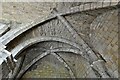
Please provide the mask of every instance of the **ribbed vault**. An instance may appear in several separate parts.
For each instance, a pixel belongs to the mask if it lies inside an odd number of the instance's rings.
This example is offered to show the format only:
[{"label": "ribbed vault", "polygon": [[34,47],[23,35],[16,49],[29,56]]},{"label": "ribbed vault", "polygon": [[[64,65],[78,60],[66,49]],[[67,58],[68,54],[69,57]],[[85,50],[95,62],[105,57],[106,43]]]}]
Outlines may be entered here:
[{"label": "ribbed vault", "polygon": [[[90,8],[87,6],[92,5],[96,3],[89,3],[83,4],[81,3],[76,6],[70,7],[71,8],[66,8],[63,11],[59,9],[60,5],[58,8],[52,8],[50,11],[49,15],[41,20],[40,18],[34,20],[30,23],[26,24],[18,25],[20,27],[16,28],[12,27],[7,31],[2,34],[0,38],[0,41],[2,44],[7,46],[6,50],[9,51],[18,62],[15,63],[16,67],[12,71],[8,71],[9,74],[5,73],[4,77],[17,78],[33,78],[31,77],[38,78],[70,78],[74,79],[79,78],[117,78],[116,72],[118,69],[116,68],[116,62],[115,64],[114,70],[109,67],[109,62],[107,58],[109,55],[105,54],[110,52],[108,51],[110,50],[104,50],[108,48],[107,45],[112,44],[114,49],[115,48],[116,48],[117,43],[113,44],[112,40],[116,41],[117,34],[118,33],[115,29],[117,28],[117,23],[113,22],[112,19],[113,17],[117,17],[117,13],[118,7],[112,4],[104,4],[94,7],[91,6]],[[100,33],[101,29],[106,30],[105,26],[109,27],[110,23],[114,23],[111,27],[114,27],[116,24],[116,28],[113,30],[109,31],[108,27],[107,29],[109,33],[105,33],[111,35],[105,35],[109,37],[107,38],[101,33]],[[108,42],[103,45],[103,41],[99,37],[99,35],[105,37],[106,40],[110,38],[112,43]],[[113,58],[113,62],[117,61],[116,56]],[[117,54],[117,50],[114,50],[114,53]],[[3,65],[9,65],[4,62]],[[116,37],[113,37],[113,34],[116,36]],[[117,22],[115,18],[113,19]],[[114,74],[111,72],[114,71]],[[98,32],[99,34],[97,34],[97,30]],[[109,25],[106,24],[107,22]]]}]

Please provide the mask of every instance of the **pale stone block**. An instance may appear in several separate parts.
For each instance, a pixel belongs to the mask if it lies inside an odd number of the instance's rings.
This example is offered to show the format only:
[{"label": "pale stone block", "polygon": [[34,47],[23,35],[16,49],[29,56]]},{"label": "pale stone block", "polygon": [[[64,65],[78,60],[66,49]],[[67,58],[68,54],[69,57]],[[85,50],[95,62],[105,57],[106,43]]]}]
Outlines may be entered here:
[{"label": "pale stone block", "polygon": [[92,3],[91,4],[91,9],[95,9],[97,4],[96,2]]},{"label": "pale stone block", "polygon": [[83,4],[79,6],[81,7],[79,8],[81,12],[82,11],[84,10],[84,5]]},{"label": "pale stone block", "polygon": [[99,2],[98,0],[96,7],[97,8],[101,8],[102,6],[102,2],[101,1]]},{"label": "pale stone block", "polygon": [[112,0],[111,4],[109,5],[113,6],[118,4],[119,3],[115,0]]},{"label": "pale stone block", "polygon": [[111,4],[109,5],[113,6],[118,4],[118,2],[113,2],[115,1],[111,2]]},{"label": "pale stone block", "polygon": [[89,10],[90,8],[90,4],[85,4],[84,6],[84,10]]},{"label": "pale stone block", "polygon": [[110,1],[106,2],[104,0],[103,6],[101,7],[106,7],[110,6],[111,2]]}]

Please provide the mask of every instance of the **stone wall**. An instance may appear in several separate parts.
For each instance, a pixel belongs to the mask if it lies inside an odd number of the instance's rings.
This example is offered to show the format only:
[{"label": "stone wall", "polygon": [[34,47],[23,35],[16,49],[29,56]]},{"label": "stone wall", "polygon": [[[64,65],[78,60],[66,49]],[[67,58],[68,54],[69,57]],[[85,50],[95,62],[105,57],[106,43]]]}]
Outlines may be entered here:
[{"label": "stone wall", "polygon": [[[86,42],[91,49],[97,51],[94,53],[100,53],[102,56],[106,61],[106,65],[108,69],[112,76],[117,77],[118,77],[118,72],[117,74],[118,68],[118,21],[117,16],[118,18],[118,12],[116,8],[112,8],[110,7],[103,9],[94,9],[89,11],[89,10],[78,13],[73,14],[66,16],[65,17],[72,26],[78,35],[74,38],[73,36],[66,26],[58,19],[54,19],[45,23],[38,25],[22,34],[10,42],[7,46],[7,50],[12,51],[12,49],[13,49],[20,44],[25,41],[33,38],[42,36],[47,37],[59,37],[59,39],[63,39],[62,38],[70,40],[84,46],[84,44],[80,43],[79,36]],[[14,23],[9,23],[11,24],[11,30],[18,27],[17,23],[22,24],[20,23],[25,23],[25,24],[30,21],[34,21],[39,15],[40,19],[47,16],[51,13],[51,8],[57,7],[58,11],[62,9],[65,7],[73,7],[77,9],[77,7],[81,5],[81,3],[64,3],[58,4],[52,3],[52,4],[46,3],[42,4],[34,3],[35,4],[29,3],[31,4],[25,3],[27,4],[19,3],[4,3],[3,6],[3,19],[7,19],[13,22]],[[57,77],[55,76],[64,77],[68,77],[70,76],[66,69],[63,68],[63,65],[58,61],[51,55],[41,61],[39,61],[26,73],[24,77],[40,77]],[[63,57],[72,69],[75,75],[75,77],[81,78],[88,77],[86,78],[96,77],[93,71],[87,61],[82,58],[82,57],[67,53],[61,53],[63,52],[59,53],[57,54],[59,54]],[[23,65],[23,68],[28,64],[43,51],[44,53],[44,49],[48,50],[52,48],[62,47],[75,48],[71,46],[64,43],[48,41],[49,42],[44,42],[34,45],[23,52],[21,53],[23,54],[27,54],[25,61]],[[60,66],[63,71],[63,72],[60,71],[58,66]],[[107,6],[110,4],[105,4],[101,7],[108,5]],[[44,4],[47,4],[47,7],[42,7],[46,5]],[[40,48],[45,48],[43,49],[38,49]],[[84,8],[87,9],[87,8],[88,7]],[[15,25],[14,22],[14,20],[15,21]]]},{"label": "stone wall", "polygon": [[112,73],[114,73],[116,74],[114,75],[118,77],[117,73],[118,69],[118,15],[117,17],[118,13],[118,10],[115,10],[107,12],[107,14],[105,13],[94,20],[92,24],[91,24],[94,32],[92,33],[94,33],[90,38],[91,43],[90,44],[104,57],[107,62],[106,64],[109,69],[110,69]]},{"label": "stone wall", "polygon": [[88,12],[84,12],[80,14],[77,14],[66,17],[68,21],[72,24],[73,27],[77,32],[93,50],[95,50],[96,53],[100,53],[104,58],[107,62],[106,65],[112,74],[113,72],[114,74],[114,76],[118,77],[117,72],[118,74],[118,9],[113,10],[115,9],[114,8],[112,9],[105,9],[97,10],[95,13],[95,9],[92,13],[92,11]]}]

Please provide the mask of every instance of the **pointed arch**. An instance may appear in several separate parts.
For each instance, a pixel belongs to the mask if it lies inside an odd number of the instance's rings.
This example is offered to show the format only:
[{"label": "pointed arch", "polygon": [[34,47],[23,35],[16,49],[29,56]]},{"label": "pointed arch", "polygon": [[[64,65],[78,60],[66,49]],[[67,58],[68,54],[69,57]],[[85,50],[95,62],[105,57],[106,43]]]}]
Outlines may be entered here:
[{"label": "pointed arch", "polygon": [[[80,46],[76,43],[66,39],[57,37],[45,37],[39,36],[41,37],[33,38],[22,43],[15,47],[11,52],[13,55],[13,57],[18,56],[22,51],[31,46],[37,43],[44,42],[50,42],[51,41],[60,42],[71,45],[72,46],[76,48],[80,51],[82,51],[84,51],[80,49],[82,49],[81,46]],[[78,52],[78,51],[77,50],[77,52]],[[85,52],[83,52],[83,53],[84,53]]]}]

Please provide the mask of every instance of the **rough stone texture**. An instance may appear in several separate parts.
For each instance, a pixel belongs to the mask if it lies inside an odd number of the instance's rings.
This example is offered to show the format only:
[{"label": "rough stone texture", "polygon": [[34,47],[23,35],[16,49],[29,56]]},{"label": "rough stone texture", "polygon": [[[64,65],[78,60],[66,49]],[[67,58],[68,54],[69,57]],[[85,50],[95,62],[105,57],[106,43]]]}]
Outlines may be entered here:
[{"label": "rough stone texture", "polygon": [[73,7],[77,5],[79,5],[82,3],[73,2],[75,3],[68,3],[64,2],[66,3],[62,2],[61,3],[49,2],[42,2],[44,3],[36,2],[32,3],[34,2],[24,2],[26,3],[22,2],[3,2],[2,5],[2,17],[1,15],[0,19],[4,20],[8,20],[13,21],[20,23],[25,23],[30,22],[38,18],[40,19],[41,18],[45,17],[49,15],[53,7],[54,9],[55,7],[59,10],[62,10],[64,8]]},{"label": "rough stone texture", "polygon": [[[95,31],[93,36],[91,37],[91,41],[93,42],[91,42],[94,48],[96,48],[99,52],[100,53],[103,55],[107,62],[106,64],[108,68],[111,68],[109,69],[113,71],[112,72],[116,71],[118,68],[118,20],[117,16],[118,14],[118,10],[114,10],[109,12],[108,12],[106,16],[107,16],[105,19],[104,23],[101,24],[101,28],[98,24],[98,27],[93,31]],[[102,45],[98,45],[98,43],[100,44]]]},{"label": "rough stone texture", "polygon": [[[39,62],[39,64],[37,64],[34,66],[33,67],[37,66],[36,67],[36,68],[30,71],[24,75],[25,79],[26,77],[31,78],[29,77],[33,78],[67,78],[68,77],[69,79],[70,76],[68,72],[64,66],[62,65],[64,64],[62,64],[55,58],[51,55],[50,55],[46,57]],[[34,77],[33,76],[34,74]]]},{"label": "rough stone texture", "polygon": [[[98,71],[102,73],[102,68],[97,59],[92,56],[96,57],[95,54],[91,54],[91,49],[95,50],[103,56],[103,57],[107,62],[105,63],[108,69],[112,76],[117,77],[118,77],[117,70],[118,70],[117,65],[118,59],[117,54],[118,56],[118,40],[117,36],[118,36],[117,11],[115,8],[107,8],[103,9],[98,9],[90,11],[86,11],[79,13],[72,14],[65,17],[75,30],[77,32],[78,36],[74,37],[64,23],[63,23],[58,19],[54,19],[42,24],[38,25],[35,27],[22,34],[10,42],[7,46],[7,50],[12,51],[13,49],[18,50],[15,48],[25,41],[29,41],[30,39],[42,36],[45,37],[60,37],[55,39],[62,39],[62,38],[70,40],[77,43],[77,44],[81,46],[81,44],[84,46],[84,50],[80,47],[81,52],[85,50],[88,53],[84,55],[88,58],[89,58],[90,55],[97,63],[95,65],[99,67]],[[1,19],[7,19],[13,22],[9,24],[12,24],[11,29],[17,28],[16,29],[20,28],[19,26],[21,23],[24,24],[28,23],[30,21],[34,21],[38,16],[42,18],[43,17],[45,17],[50,14],[51,10],[51,8],[56,7],[58,11],[63,11],[61,10],[67,11],[63,8],[70,8],[72,7],[71,11],[72,11],[77,8],[78,8],[80,4],[81,9],[89,9],[88,4],[83,4],[84,6],[82,7],[81,3],[60,3],[62,4],[54,3],[23,3],[3,3],[3,18]],[[59,78],[60,77],[65,77],[63,78],[69,77],[70,79],[70,74],[68,70],[56,57],[52,55],[48,55],[48,56],[44,58],[39,61],[27,71],[23,77],[24,78],[32,78],[30,77],[39,78],[51,78],[55,77]],[[84,59],[79,55],[72,54],[74,53],[72,52],[57,52],[66,62],[69,66],[77,78],[92,78],[99,77],[97,73],[97,75],[95,75],[94,71],[88,61]],[[65,47],[74,49],[76,47],[72,47],[75,45],[70,45],[63,43],[65,42],[45,41],[34,45],[20,53],[24,54],[22,55],[26,54],[26,56],[22,69],[24,69],[26,65],[27,65],[35,58],[39,55],[48,50],[61,47],[63,48]],[[79,42],[80,40],[79,36],[81,36],[84,41],[88,44],[90,48],[86,48],[85,44]],[[97,8],[95,6],[96,4],[97,3],[92,3],[95,4],[91,7]],[[107,6],[110,4],[105,4],[102,6]],[[7,74],[5,72],[4,76],[5,78]],[[43,6],[47,4],[47,7],[43,7]],[[103,75],[103,77],[107,77],[105,76]]]},{"label": "rough stone texture", "polygon": [[3,9],[2,14],[2,19],[9,19],[9,20],[18,22],[22,23],[26,23],[31,21],[39,17],[40,18],[47,16],[50,12],[51,10],[50,9],[54,7],[55,7],[55,3],[39,3],[39,5],[36,1],[36,3],[28,2],[29,3],[18,2],[12,2],[8,3],[10,2],[4,2],[6,3],[2,3],[2,11]]},{"label": "rough stone texture", "polygon": [[[84,77],[82,78],[87,77],[89,77],[87,78],[92,77],[88,75],[94,75],[94,73],[92,74],[93,71],[91,69],[89,65],[82,57],[75,55],[71,53],[60,53],[61,56],[62,54],[63,59],[67,60],[66,61],[70,66],[71,68],[72,66],[72,69],[76,75],[76,77],[81,77],[79,78]],[[60,77],[64,77],[64,78],[66,77],[65,74],[66,76],[65,72],[66,74],[65,70],[62,70],[62,73],[58,73],[60,68],[58,69],[56,73],[54,73],[54,71],[50,68],[51,74],[52,75],[47,75],[46,77],[46,74],[49,74],[49,69],[48,72],[46,68],[46,70],[43,70],[43,74],[41,75],[35,75],[38,76],[40,77],[38,78],[43,77],[41,78],[46,78],[47,76],[52,78],[53,77],[59,77],[59,75],[61,75]],[[47,60],[50,62],[45,62],[47,63],[43,65],[52,67],[53,66],[55,66],[55,64],[52,63],[53,64],[51,66],[50,65],[46,65],[51,63],[51,61],[52,59],[52,62],[54,61],[58,67],[59,65],[60,67],[60,63],[55,61],[57,61],[58,60],[54,60],[53,61],[53,57],[46,57],[46,59],[45,57],[43,61],[42,59],[39,63],[38,62],[35,66],[39,65],[42,66],[42,63]],[[25,61],[26,61],[23,67],[23,69],[25,65],[28,64],[29,64],[30,60],[29,62],[30,58],[31,58],[31,61],[34,57],[33,56],[31,57],[31,53],[35,52],[36,55],[37,53],[36,57],[37,56],[39,51],[38,52],[38,48],[37,51],[35,47],[34,49],[34,45],[32,48],[33,49],[27,52],[28,53]],[[35,74],[39,73],[36,68],[37,67],[33,67],[30,72],[26,73],[25,77],[26,75],[26,78],[28,74],[29,76],[30,78],[30,74],[32,76]],[[45,48],[50,45],[52,45],[54,47],[60,46],[60,43],[56,45],[54,42],[54,44],[49,42],[49,43],[44,44],[44,46],[47,46],[43,48]],[[38,46],[40,45],[36,45],[36,48]],[[78,73],[77,71],[79,70],[80,72]],[[36,71],[34,74],[33,71]],[[91,72],[91,74],[88,73]],[[42,71],[41,69],[40,71]],[[68,77],[70,77],[69,75]],[[42,43],[41,44],[42,46]],[[85,67],[86,66],[88,67]],[[53,75],[55,76],[52,76]]]},{"label": "rough stone texture", "polygon": [[71,6],[72,8],[73,6],[73,10],[78,10],[78,8],[81,12],[83,10],[87,10],[91,9],[104,7],[117,5],[117,2],[102,2],[104,3],[97,1],[99,2],[86,2],[88,3],[80,2],[60,2],[62,3],[56,2],[57,3],[53,2],[42,2],[44,3],[36,2],[24,2],[26,3],[22,2],[5,2],[1,3],[2,5],[2,16],[0,16],[0,19],[14,21],[21,23],[24,23],[32,21],[38,18],[42,18],[48,16],[52,9],[53,8],[57,8],[57,10],[59,10],[61,12],[65,11],[67,12],[66,10],[70,9],[72,10]]},{"label": "rough stone texture", "polygon": [[[107,61],[106,65],[109,69],[111,73],[113,72],[117,72],[118,70],[118,17],[117,19],[118,10],[111,10],[107,12],[105,12],[99,16],[95,19],[95,15],[91,17],[87,11],[88,16],[85,15],[86,17],[82,18],[84,16],[80,15],[78,16],[82,16],[79,19],[75,18],[67,17],[70,22],[74,26],[75,30],[79,33],[80,31],[80,34],[83,38],[92,48],[97,50],[106,60]],[[94,20],[91,24],[90,20],[91,21]],[[118,77],[118,75],[114,75],[117,77]],[[89,17],[87,19],[87,16]],[[94,13],[89,13],[92,14]],[[74,19],[76,20],[73,20]],[[80,19],[82,20],[79,20]]]}]

